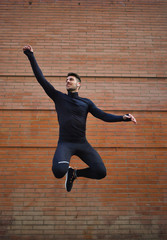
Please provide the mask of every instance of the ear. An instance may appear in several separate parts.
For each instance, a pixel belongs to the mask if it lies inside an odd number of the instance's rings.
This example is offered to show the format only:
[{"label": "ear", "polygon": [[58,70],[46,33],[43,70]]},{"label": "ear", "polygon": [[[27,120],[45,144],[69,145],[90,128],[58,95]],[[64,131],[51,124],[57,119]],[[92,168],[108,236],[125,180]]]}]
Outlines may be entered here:
[{"label": "ear", "polygon": [[77,84],[77,88],[78,86],[80,89],[81,85],[81,84],[78,80]]}]

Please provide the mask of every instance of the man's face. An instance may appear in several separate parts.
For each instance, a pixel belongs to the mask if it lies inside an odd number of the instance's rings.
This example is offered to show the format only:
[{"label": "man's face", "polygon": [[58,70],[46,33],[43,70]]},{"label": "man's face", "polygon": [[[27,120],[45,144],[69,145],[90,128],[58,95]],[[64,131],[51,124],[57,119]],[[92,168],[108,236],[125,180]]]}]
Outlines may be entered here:
[{"label": "man's face", "polygon": [[72,76],[68,76],[66,80],[66,87],[67,91],[74,92],[78,92],[78,91],[80,87],[80,83],[77,79],[76,77]]}]

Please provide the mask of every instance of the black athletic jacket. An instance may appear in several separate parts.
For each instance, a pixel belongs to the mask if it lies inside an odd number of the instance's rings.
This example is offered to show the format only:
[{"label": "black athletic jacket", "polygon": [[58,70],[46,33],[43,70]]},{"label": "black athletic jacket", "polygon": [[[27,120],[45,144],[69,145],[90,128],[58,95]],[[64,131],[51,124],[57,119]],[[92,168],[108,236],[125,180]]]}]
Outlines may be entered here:
[{"label": "black athletic jacket", "polygon": [[86,121],[88,112],[90,112],[95,117],[107,122],[116,122],[125,121],[122,116],[115,115],[106,113],[98,108],[96,106],[92,101],[86,98],[82,98],[78,96],[78,93],[74,93],[68,92],[68,94],[65,94],[55,89],[45,78],[35,59],[34,55],[31,51],[27,50],[23,52],[27,55],[27,56],[31,64],[34,73],[37,80],[43,88],[49,97],[54,101],[56,110],[58,115],[59,129],[59,141],[65,141],[80,142],[85,140],[86,125]]}]

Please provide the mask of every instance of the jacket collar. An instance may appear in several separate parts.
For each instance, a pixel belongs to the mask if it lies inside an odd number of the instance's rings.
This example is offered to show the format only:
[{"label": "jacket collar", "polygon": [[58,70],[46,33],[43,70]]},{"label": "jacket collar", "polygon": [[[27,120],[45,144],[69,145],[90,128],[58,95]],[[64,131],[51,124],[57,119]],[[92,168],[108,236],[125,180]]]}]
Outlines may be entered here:
[{"label": "jacket collar", "polygon": [[78,92],[71,93],[73,92],[68,91],[68,96],[70,96],[72,98],[77,98],[78,96]]}]

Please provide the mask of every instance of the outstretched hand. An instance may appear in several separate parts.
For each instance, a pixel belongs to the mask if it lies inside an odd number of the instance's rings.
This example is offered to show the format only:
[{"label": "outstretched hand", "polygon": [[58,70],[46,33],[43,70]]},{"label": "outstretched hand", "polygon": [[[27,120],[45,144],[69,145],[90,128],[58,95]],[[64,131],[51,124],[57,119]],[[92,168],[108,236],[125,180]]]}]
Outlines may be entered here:
[{"label": "outstretched hand", "polygon": [[24,53],[27,49],[28,50],[32,52],[33,52],[33,49],[31,45],[27,45],[23,47],[23,51]]},{"label": "outstretched hand", "polygon": [[137,122],[133,115],[129,114],[127,114],[123,116],[123,118],[125,121],[128,120],[132,121],[134,124],[137,124]]}]

